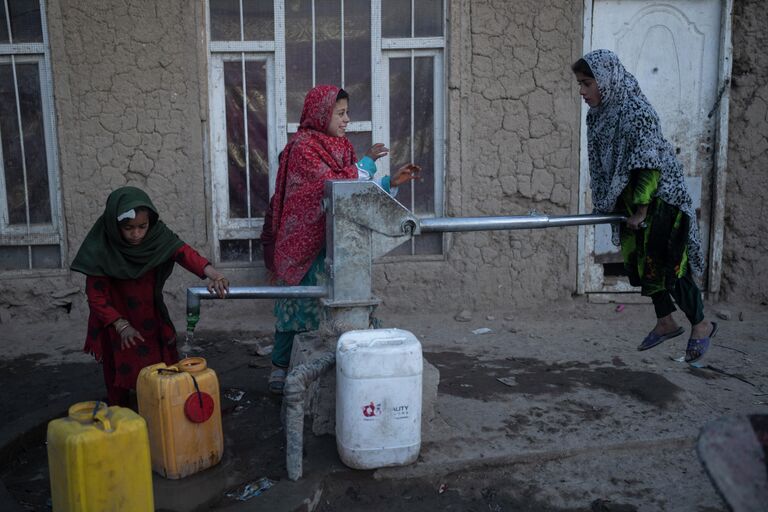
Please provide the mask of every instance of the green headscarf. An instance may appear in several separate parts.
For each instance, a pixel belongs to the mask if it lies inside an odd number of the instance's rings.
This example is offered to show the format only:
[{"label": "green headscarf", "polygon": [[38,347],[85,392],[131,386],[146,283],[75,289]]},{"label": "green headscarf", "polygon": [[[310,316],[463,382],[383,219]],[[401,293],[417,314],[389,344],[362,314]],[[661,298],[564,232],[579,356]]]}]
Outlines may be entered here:
[{"label": "green headscarf", "polygon": [[123,240],[117,219],[119,215],[141,206],[146,207],[157,215],[158,212],[145,192],[135,187],[122,187],[109,194],[104,212],[91,229],[82,244],[71,266],[72,270],[91,276],[106,276],[119,279],[137,279],[151,269],[169,261],[174,252],[184,243],[159,219],[149,229],[143,241],[138,245],[131,245]]},{"label": "green headscarf", "polygon": [[171,257],[185,243],[158,218],[151,226],[142,242],[138,245],[131,245],[123,240],[117,219],[119,215],[141,206],[146,207],[157,215],[158,213],[147,194],[140,189],[133,187],[122,187],[109,194],[104,212],[91,229],[82,244],[71,266],[72,270],[91,276],[105,276],[118,279],[137,279],[152,269],[156,269],[156,278],[154,286],[155,305],[159,308],[163,318],[172,326],[162,295],[163,286],[173,270],[174,262]]}]

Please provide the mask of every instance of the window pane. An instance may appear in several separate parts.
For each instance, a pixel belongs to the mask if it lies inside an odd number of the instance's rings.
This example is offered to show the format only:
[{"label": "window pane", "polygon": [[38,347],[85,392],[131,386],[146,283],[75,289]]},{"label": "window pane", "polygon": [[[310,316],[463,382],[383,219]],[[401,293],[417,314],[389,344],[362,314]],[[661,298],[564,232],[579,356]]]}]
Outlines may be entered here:
[{"label": "window pane", "polygon": [[38,269],[45,268],[58,268],[61,266],[60,247],[56,245],[47,245],[45,246],[32,246],[32,268]]},{"label": "window pane", "polygon": [[246,63],[246,77],[247,93],[246,98],[248,130],[248,145],[251,201],[249,217],[264,217],[269,199],[269,182],[267,96],[266,90],[267,72],[266,61],[252,61]]},{"label": "window pane", "polygon": [[241,41],[240,20],[240,4],[239,0],[210,0],[210,6],[211,40],[216,41]]},{"label": "window pane", "polygon": [[31,42],[43,42],[39,2],[27,0],[8,0],[8,9],[10,13],[11,29],[14,43]]},{"label": "window pane", "polygon": [[8,31],[7,28],[7,19],[5,11],[5,3],[0,0],[0,44],[9,43]]},{"label": "window pane", "polygon": [[243,0],[243,14],[244,34],[245,40],[274,40],[274,3],[270,0]]},{"label": "window pane", "polygon": [[[387,38],[402,37],[411,37],[411,0],[387,0],[382,2],[382,36]],[[416,0],[417,4],[425,0]]]},{"label": "window pane", "polygon": [[414,19],[414,37],[435,37],[443,35],[443,0],[414,0]]},{"label": "window pane", "polygon": [[316,85],[327,84],[341,86],[342,82],[341,77],[341,11],[340,0],[315,0],[315,33]]},{"label": "window pane", "polygon": [[220,241],[220,253],[222,262],[259,262],[263,261],[263,249],[259,240],[255,239],[253,240],[224,240]]},{"label": "window pane", "polygon": [[246,164],[243,105],[244,101],[243,90],[242,63],[239,60],[224,62],[225,101],[227,134],[228,173],[229,211],[229,218],[243,218],[247,216],[246,177]]},{"label": "window pane", "polygon": [[347,137],[354,146],[356,156],[359,161],[364,155],[366,151],[370,148],[372,144],[371,139],[371,132],[356,132],[352,133],[348,132]]},{"label": "window pane", "polygon": [[51,215],[50,194],[47,167],[46,150],[40,87],[39,69],[37,63],[17,64],[17,78],[21,111],[27,179],[27,187],[30,210],[30,222],[34,224],[51,223]]},{"label": "window pane", "polygon": [[344,87],[350,96],[350,116],[352,120],[361,121],[371,119],[371,71],[370,2],[364,1],[345,1],[344,6],[344,52],[345,74]]},{"label": "window pane", "polygon": [[[390,158],[391,174],[402,165],[411,161],[411,103],[410,98],[411,92],[411,58],[393,58],[389,60],[390,76]],[[413,209],[411,186],[404,186],[399,188],[397,199],[409,209]]]},{"label": "window pane", "polygon": [[288,123],[299,123],[305,95],[312,87],[312,19],[311,0],[286,0],[285,9],[286,73],[287,117]]},{"label": "window pane", "polygon": [[0,64],[0,137],[2,137],[2,146],[3,166],[6,190],[6,198],[10,224],[26,224],[26,207],[24,189],[21,147],[11,64]]},{"label": "window pane", "polygon": [[250,245],[248,240],[222,240],[220,243],[220,248],[221,260],[224,262],[250,262]]},{"label": "window pane", "polygon": [[29,268],[28,247],[26,246],[2,246],[0,249],[0,270],[25,270]]},{"label": "window pane", "polygon": [[434,107],[433,103],[434,93],[433,59],[429,57],[416,57],[414,64],[414,96],[413,100],[414,108],[413,161],[422,167],[421,179],[411,182],[414,194],[414,213],[434,213],[434,187],[435,183],[434,162]]}]

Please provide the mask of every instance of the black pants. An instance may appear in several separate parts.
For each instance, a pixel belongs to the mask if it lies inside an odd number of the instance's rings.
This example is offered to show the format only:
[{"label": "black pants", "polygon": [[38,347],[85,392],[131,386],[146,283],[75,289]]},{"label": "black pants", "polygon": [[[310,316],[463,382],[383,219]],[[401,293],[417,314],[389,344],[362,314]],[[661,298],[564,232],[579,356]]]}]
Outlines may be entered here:
[{"label": "black pants", "polygon": [[664,291],[651,295],[657,318],[661,318],[670,314],[676,310],[674,303],[676,303],[686,316],[692,325],[699,323],[704,319],[704,307],[700,291],[690,274],[690,269],[684,276],[676,280],[675,284],[672,290]]}]

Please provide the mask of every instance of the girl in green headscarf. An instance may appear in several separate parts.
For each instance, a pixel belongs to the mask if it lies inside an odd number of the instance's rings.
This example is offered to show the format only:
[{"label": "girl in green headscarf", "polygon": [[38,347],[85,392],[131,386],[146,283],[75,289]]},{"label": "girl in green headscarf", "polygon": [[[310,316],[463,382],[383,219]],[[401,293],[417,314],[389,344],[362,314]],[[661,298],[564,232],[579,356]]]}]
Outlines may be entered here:
[{"label": "girl in green headscarf", "polygon": [[108,197],[105,210],[88,233],[70,268],[86,275],[86,290],[90,311],[87,336],[84,349],[102,363],[109,404],[128,406],[129,390],[135,388],[138,373],[143,367],[160,362],[170,364],[177,363],[176,332],[163,299],[162,290],[176,263],[202,278],[209,277],[208,289],[223,297],[229,289],[229,281],[205,259],[185,243],[160,220],[156,209],[145,192],[135,187],[122,187],[112,192]]}]

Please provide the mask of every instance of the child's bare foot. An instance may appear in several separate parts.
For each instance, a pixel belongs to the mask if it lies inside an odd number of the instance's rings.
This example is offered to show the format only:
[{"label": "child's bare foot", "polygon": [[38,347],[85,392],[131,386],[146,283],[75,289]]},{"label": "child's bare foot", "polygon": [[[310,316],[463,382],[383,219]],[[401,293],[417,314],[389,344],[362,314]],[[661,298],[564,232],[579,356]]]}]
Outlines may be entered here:
[{"label": "child's bare foot", "polygon": [[656,334],[662,336],[670,334],[679,330],[679,326],[671,314],[664,317],[657,319],[657,323],[653,331]]},{"label": "child's bare foot", "polygon": [[691,338],[696,339],[701,339],[709,336],[712,331],[712,323],[706,319],[692,326]]}]

